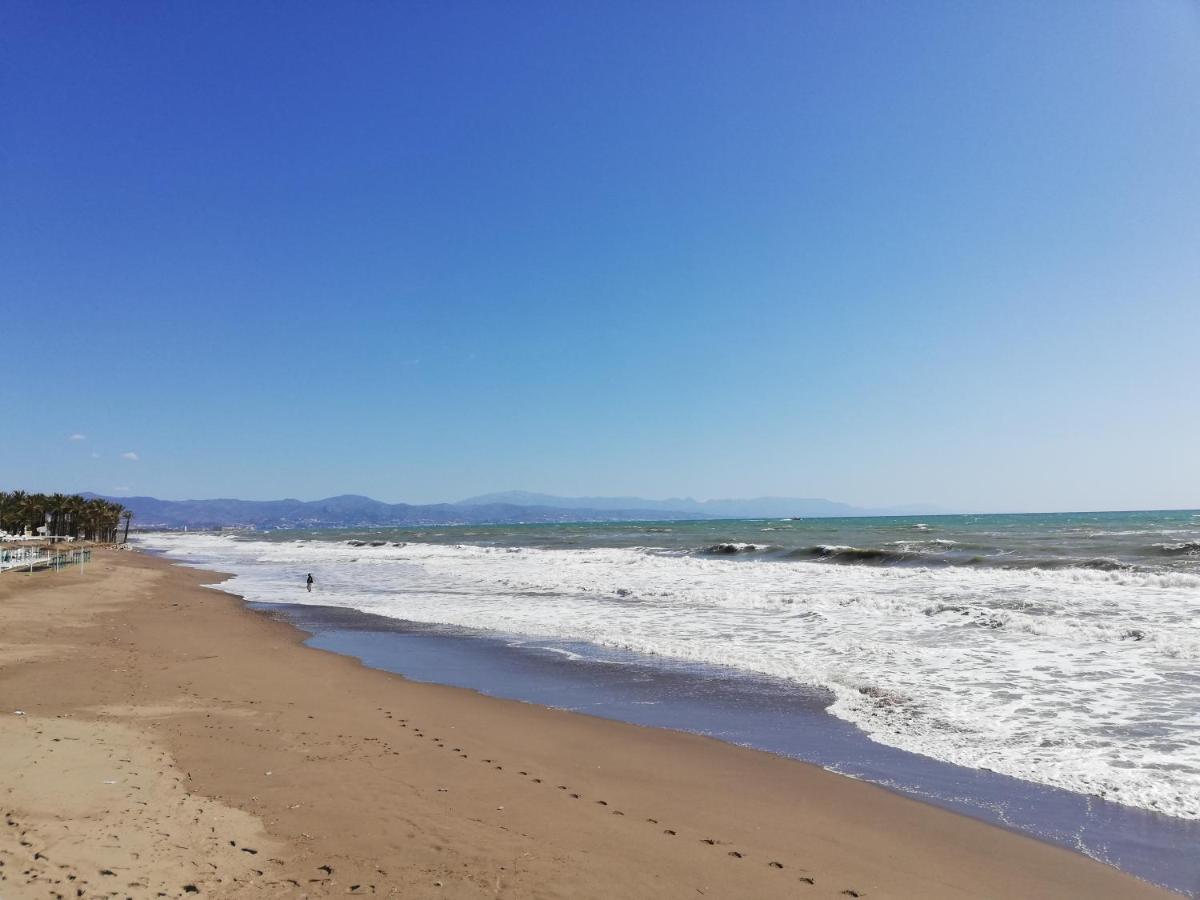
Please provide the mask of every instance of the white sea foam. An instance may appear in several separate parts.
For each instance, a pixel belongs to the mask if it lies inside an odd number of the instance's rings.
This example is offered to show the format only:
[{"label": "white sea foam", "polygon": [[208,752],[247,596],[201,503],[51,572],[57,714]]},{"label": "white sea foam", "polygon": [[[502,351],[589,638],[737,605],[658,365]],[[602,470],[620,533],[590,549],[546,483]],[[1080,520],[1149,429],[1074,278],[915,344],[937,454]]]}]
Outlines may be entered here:
[{"label": "white sea foam", "polygon": [[[268,542],[199,535],[151,535],[143,540],[178,560],[213,566],[238,576],[224,586],[254,601],[332,604],[413,621],[483,628],[517,635],[569,639],[753,671],[826,687],[835,697],[831,710],[881,742],[965,766],[991,770],[1181,817],[1200,820],[1200,577],[1190,574],[1079,569],[897,568],[773,562],[742,562],[625,548],[544,549],[427,544],[356,546],[320,541]],[[311,570],[319,590],[308,595],[301,582]]]}]

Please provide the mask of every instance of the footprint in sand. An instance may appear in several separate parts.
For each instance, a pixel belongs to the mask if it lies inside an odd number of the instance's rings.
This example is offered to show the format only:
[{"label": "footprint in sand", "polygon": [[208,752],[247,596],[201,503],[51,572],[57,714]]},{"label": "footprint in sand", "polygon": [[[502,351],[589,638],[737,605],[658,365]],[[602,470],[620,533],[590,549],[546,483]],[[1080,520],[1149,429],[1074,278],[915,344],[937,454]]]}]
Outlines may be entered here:
[{"label": "footprint in sand", "polygon": [[744,854],[738,851],[729,851],[728,856],[739,859],[744,858]]},{"label": "footprint in sand", "polygon": [[778,869],[784,869],[784,865],[777,861],[772,861],[767,864],[771,867]]},{"label": "footprint in sand", "polygon": [[663,833],[670,836],[677,836],[677,831],[670,829],[663,829]]},{"label": "footprint in sand", "polygon": [[803,876],[798,880],[804,883],[811,885],[815,885],[815,878],[808,876]]}]

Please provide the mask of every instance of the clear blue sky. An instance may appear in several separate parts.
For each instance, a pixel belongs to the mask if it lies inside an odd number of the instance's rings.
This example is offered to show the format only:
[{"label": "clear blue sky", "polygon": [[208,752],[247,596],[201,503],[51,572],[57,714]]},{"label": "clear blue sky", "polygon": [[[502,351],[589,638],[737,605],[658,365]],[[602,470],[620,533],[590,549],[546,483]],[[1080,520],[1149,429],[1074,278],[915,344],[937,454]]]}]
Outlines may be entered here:
[{"label": "clear blue sky", "polygon": [[347,491],[418,503],[511,488],[574,494],[821,496],[868,505],[923,501],[961,509],[1200,507],[1200,12],[1193,2],[993,2],[54,3],[9,1],[0,10],[0,487],[136,493],[170,497],[314,498]]}]

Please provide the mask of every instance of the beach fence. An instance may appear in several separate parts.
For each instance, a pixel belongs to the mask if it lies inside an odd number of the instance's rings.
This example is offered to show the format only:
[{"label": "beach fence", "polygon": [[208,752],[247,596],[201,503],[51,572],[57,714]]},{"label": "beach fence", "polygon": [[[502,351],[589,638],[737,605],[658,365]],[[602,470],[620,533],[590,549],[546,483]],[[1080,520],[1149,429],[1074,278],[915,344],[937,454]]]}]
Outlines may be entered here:
[{"label": "beach fence", "polygon": [[8,548],[0,548],[0,573],[12,572],[59,571],[71,565],[79,565],[82,572],[87,563],[91,562],[92,552],[90,548],[66,549],[39,547],[28,547]]}]

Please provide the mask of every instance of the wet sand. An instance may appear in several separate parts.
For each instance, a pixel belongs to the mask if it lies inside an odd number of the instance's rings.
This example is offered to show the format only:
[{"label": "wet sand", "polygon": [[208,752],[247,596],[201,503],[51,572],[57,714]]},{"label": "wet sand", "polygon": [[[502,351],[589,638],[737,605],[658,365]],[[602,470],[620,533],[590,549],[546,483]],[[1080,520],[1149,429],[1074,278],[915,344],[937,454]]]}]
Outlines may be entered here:
[{"label": "wet sand", "polygon": [[411,680],[464,687],[487,694],[646,726],[686,731],[810,763],[958,813],[1082,853],[1148,881],[1200,898],[1200,821],[1180,819],[983,770],[965,768],[881,744],[827,710],[834,695],[818,687],[689,661],[650,656],[587,643],[416,623],[340,607],[305,604],[255,602],[250,607],[277,616],[311,635],[305,644],[357,658],[370,667],[396,673]]},{"label": "wet sand", "polygon": [[1145,898],[1177,896],[1073,853],[798,762],[688,734],[635,726],[403,679],[301,644],[302,631],[249,610],[233,596],[199,587],[219,577],[130,552],[103,551],[87,570],[0,577],[0,897],[87,896],[315,896],[369,894],[411,897],[912,897]]}]

